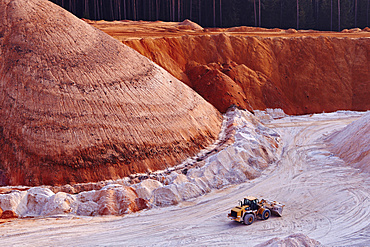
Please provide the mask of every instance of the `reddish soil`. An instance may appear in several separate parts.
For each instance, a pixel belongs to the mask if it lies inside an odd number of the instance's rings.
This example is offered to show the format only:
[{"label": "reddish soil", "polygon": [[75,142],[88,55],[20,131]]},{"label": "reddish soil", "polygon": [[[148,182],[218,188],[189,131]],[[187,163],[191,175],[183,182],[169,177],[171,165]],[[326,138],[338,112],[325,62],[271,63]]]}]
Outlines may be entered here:
[{"label": "reddish soil", "polygon": [[10,210],[5,210],[7,211],[2,212],[1,217],[1,219],[9,219],[18,218],[18,215],[14,212]]},{"label": "reddish soil", "polygon": [[201,149],[214,142],[220,132],[222,116],[215,108],[187,86],[148,59],[103,32],[98,30],[47,0],[8,0],[0,2],[0,143],[2,149],[0,153],[0,185],[54,185],[89,182],[120,178],[135,173],[149,172],[173,166],[195,154]]},{"label": "reddish soil", "polygon": [[[278,107],[291,114],[331,111],[342,109],[365,110],[370,108],[369,86],[370,70],[370,30],[347,30],[340,33],[239,27],[227,29],[204,29],[189,21],[178,23],[121,21],[117,22],[88,22],[119,40],[114,39],[81,20],[47,0],[7,0],[0,2],[0,136],[0,185],[27,185],[80,183],[119,178],[134,173],[149,172],[174,166],[213,142],[219,135],[222,117],[215,108],[177,78],[193,88],[223,113],[232,104],[251,110]],[[169,71],[173,76],[146,58],[121,43],[127,44]]]},{"label": "reddish soil", "polygon": [[246,27],[238,27],[226,29],[203,29],[193,23],[116,21],[112,22],[100,21],[96,22],[86,21],[138,51],[161,66],[194,89],[223,113],[232,104],[249,109],[281,108],[289,114],[301,114],[345,109],[352,110],[370,110],[370,29],[356,29],[339,32],[321,32],[310,30],[292,30],[269,29]]}]

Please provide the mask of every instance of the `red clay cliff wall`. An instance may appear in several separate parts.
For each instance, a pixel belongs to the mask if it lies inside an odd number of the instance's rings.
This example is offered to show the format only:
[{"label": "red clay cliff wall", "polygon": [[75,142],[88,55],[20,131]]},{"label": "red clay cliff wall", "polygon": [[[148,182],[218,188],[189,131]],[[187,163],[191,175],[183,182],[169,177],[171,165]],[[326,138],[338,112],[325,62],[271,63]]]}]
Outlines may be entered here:
[{"label": "red clay cliff wall", "polygon": [[226,111],[230,104],[235,104],[248,109],[283,108],[288,114],[302,114],[327,111],[328,112],[342,109],[353,110],[370,110],[370,42],[368,38],[305,37],[280,37],[270,38],[238,36],[223,33],[216,35],[185,36],[169,38],[147,38],[123,42],[146,56],[189,85],[222,112]]}]

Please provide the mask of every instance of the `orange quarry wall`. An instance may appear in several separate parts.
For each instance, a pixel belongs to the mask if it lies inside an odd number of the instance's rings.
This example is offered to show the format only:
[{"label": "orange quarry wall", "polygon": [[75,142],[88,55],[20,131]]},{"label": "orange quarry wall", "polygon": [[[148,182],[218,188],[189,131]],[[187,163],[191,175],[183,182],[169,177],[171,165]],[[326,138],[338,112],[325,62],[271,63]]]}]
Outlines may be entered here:
[{"label": "orange quarry wall", "polygon": [[357,38],[313,36],[262,37],[254,36],[244,36],[223,32],[218,34],[188,35],[173,37],[153,38],[147,37],[140,39],[123,40],[123,43],[131,47],[163,67],[173,75],[190,86],[223,113],[232,104],[249,110],[271,108],[282,108],[287,114],[303,114],[334,111],[343,109],[350,110],[366,110],[370,109],[369,85],[370,81],[370,38]]}]

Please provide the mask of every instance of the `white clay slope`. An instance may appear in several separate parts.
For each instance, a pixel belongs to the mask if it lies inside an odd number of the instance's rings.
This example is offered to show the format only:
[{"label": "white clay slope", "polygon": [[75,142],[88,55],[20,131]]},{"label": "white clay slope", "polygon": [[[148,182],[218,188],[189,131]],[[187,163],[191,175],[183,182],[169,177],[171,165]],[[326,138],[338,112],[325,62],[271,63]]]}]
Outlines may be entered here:
[{"label": "white clay slope", "polygon": [[331,150],[339,156],[349,164],[363,171],[370,173],[370,112],[368,112],[358,120],[352,123],[342,130],[332,135],[328,138],[329,143],[332,145]]},{"label": "white clay slope", "polygon": [[[277,246],[290,246],[295,243],[299,246],[318,246],[317,241],[325,246],[370,246],[370,236],[369,220],[370,214],[370,183],[367,173],[362,173],[328,150],[324,138],[344,128],[365,114],[352,111],[301,116],[290,116],[270,121],[264,125],[279,134],[282,141],[282,153],[278,161],[270,164],[257,178],[238,184],[231,184],[219,189],[215,189],[199,197],[180,202],[176,205],[165,207],[157,207],[123,216],[97,217],[76,216],[72,213],[56,218],[40,218],[15,220],[2,224],[0,233],[1,243],[6,246],[22,245],[39,246],[51,245],[64,246],[176,246],[254,246],[259,244]],[[249,227],[230,220],[227,215],[232,207],[236,206],[239,200],[248,195],[275,200],[285,204],[282,218],[271,216],[267,221],[257,220]],[[190,169],[185,177],[181,175],[167,177],[169,185],[153,182],[142,182],[143,193],[150,199],[157,188],[183,185],[191,172]],[[224,170],[219,168],[218,178]],[[204,171],[208,169],[204,163]],[[92,202],[85,205],[94,205]]]},{"label": "white clay slope", "polygon": [[166,206],[178,204],[179,202],[197,197],[209,192],[213,189],[218,189],[231,184],[238,184],[257,177],[279,157],[281,144],[279,134],[272,130],[263,126],[250,112],[238,110],[231,110],[226,114],[229,115],[227,124],[232,126],[235,132],[233,144],[200,162],[193,167],[188,169],[186,175],[179,171],[174,171],[163,178],[161,182],[150,179],[145,180],[137,184],[131,185],[124,180],[119,180],[119,184],[113,182],[99,190],[84,191],[78,194],[68,194],[63,192],[53,193],[49,188],[41,187],[34,187],[27,191],[13,191],[8,194],[0,194],[0,208],[16,212],[20,216],[46,216],[64,214],[92,216],[90,215],[120,215],[136,211],[149,206]]}]

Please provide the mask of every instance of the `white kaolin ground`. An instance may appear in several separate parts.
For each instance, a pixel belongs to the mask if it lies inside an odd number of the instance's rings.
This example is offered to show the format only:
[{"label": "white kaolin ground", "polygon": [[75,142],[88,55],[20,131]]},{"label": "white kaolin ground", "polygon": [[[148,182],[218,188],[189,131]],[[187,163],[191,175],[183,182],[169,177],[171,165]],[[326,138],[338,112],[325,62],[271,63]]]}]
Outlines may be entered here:
[{"label": "white kaolin ground", "polygon": [[[3,246],[19,245],[26,246],[43,246],[47,245],[76,246],[176,246],[184,245],[191,246],[231,245],[254,246],[275,237],[283,238],[295,233],[302,233],[328,246],[370,246],[370,202],[369,198],[370,184],[367,174],[346,164],[326,149],[324,138],[332,132],[343,129],[347,125],[358,118],[363,114],[347,112],[295,117],[287,117],[269,122],[267,126],[276,130],[281,134],[284,146],[280,161],[264,171],[261,177],[238,185],[232,185],[192,200],[183,202],[176,206],[156,208],[122,217],[73,217],[14,220],[0,225],[0,241]],[[266,221],[256,221],[250,227],[228,220],[227,213],[246,194],[280,201],[286,205],[282,217],[271,217]]]}]

